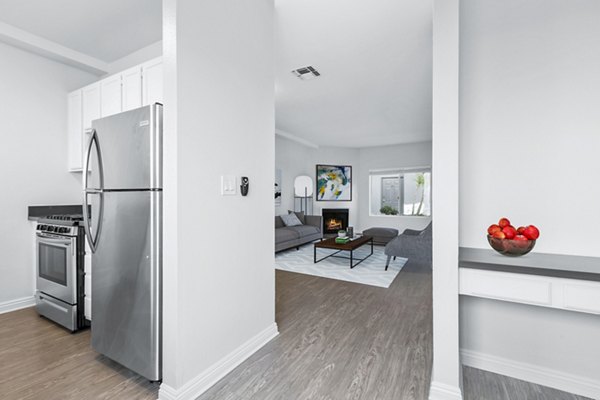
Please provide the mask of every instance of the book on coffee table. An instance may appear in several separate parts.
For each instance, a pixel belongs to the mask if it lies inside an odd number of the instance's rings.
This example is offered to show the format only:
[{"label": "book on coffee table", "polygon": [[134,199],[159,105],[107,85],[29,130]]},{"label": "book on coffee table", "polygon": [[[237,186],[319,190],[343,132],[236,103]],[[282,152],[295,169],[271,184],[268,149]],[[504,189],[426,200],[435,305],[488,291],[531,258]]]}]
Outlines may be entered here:
[{"label": "book on coffee table", "polygon": [[337,237],[335,240],[336,243],[341,244],[345,244],[352,240],[348,237]]}]

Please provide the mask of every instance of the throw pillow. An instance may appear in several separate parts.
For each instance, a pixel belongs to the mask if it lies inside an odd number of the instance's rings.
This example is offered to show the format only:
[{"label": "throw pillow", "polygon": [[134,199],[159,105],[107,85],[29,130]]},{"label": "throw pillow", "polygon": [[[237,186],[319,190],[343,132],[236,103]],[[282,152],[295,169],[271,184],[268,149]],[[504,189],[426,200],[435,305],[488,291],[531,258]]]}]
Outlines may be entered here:
[{"label": "throw pillow", "polygon": [[288,214],[292,214],[292,213],[296,215],[296,217],[300,220],[303,225],[306,224],[305,220],[305,216],[304,212],[297,212],[289,210],[288,209]]},{"label": "throw pillow", "polygon": [[303,225],[302,223],[294,213],[290,214],[280,216],[284,224],[288,227]]}]

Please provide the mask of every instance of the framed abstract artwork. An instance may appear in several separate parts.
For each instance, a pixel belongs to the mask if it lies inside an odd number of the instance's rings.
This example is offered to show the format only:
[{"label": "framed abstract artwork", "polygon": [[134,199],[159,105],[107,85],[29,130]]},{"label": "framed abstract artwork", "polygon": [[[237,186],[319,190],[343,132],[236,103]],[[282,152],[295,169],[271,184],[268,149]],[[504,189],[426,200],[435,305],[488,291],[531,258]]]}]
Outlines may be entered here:
[{"label": "framed abstract artwork", "polygon": [[316,165],[316,201],[352,201],[352,166]]}]

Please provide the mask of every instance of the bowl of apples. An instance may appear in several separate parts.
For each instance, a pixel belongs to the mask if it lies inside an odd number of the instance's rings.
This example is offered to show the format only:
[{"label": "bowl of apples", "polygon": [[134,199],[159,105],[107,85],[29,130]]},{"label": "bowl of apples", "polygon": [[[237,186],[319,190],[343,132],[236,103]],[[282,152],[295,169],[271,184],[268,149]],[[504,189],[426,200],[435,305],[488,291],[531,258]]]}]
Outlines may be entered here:
[{"label": "bowl of apples", "polygon": [[507,218],[501,218],[498,223],[490,225],[487,232],[487,236],[490,246],[500,254],[508,256],[521,256],[527,254],[534,248],[536,241],[539,237],[540,233],[538,228],[533,225],[521,226],[515,229]]}]

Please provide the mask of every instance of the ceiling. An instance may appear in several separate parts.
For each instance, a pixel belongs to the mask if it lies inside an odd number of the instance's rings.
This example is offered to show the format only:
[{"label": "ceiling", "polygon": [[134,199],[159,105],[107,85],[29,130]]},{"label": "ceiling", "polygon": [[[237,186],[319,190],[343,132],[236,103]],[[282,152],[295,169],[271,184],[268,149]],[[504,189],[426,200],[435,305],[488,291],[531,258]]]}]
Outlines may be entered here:
[{"label": "ceiling", "polygon": [[146,46],[161,40],[162,34],[162,0],[156,0],[4,0],[0,0],[0,21],[11,25],[108,63],[112,62]]},{"label": "ceiling", "polygon": [[[425,0],[275,0],[276,46],[276,124],[278,130],[317,145],[328,146],[363,147],[431,140],[432,66],[432,2]],[[0,21],[29,32],[105,62],[109,63],[160,40],[162,35],[162,0],[20,0],[0,0]],[[308,65],[315,66],[322,75],[314,80],[299,80],[290,70]]]},{"label": "ceiling", "polygon": [[[415,142],[431,140],[432,76],[432,2],[421,0],[378,0],[374,1],[322,0],[276,0],[276,119],[277,129],[319,145],[329,146],[362,147]],[[292,74],[291,70],[308,65],[315,66],[322,76],[311,80],[300,80]]]}]

